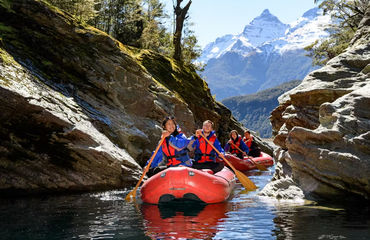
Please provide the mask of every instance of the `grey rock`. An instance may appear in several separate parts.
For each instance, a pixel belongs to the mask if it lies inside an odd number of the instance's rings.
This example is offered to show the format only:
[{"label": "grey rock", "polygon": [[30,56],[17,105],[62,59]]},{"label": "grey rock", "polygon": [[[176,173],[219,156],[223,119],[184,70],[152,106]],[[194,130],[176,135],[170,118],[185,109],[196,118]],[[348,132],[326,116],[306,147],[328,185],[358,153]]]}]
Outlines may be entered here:
[{"label": "grey rock", "polygon": [[279,186],[278,182],[292,179],[292,186],[300,187],[306,198],[312,197],[327,198],[332,199],[339,196],[353,196],[366,199],[370,199],[370,91],[370,77],[368,69],[370,61],[370,9],[366,14],[348,49],[343,53],[329,61],[326,66],[309,74],[299,86],[279,97],[280,106],[273,111],[270,117],[275,135],[274,143],[279,146],[274,155],[279,163],[273,181],[266,191],[281,191],[271,186]]}]

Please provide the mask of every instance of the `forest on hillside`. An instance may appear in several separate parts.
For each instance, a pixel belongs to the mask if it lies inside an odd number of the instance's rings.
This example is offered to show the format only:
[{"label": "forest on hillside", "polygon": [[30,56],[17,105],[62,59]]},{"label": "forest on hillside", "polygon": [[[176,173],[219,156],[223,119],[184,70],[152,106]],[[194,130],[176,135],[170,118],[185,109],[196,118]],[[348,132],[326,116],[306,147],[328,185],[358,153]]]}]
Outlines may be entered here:
[{"label": "forest on hillside", "polygon": [[278,98],[279,96],[300,84],[302,80],[294,80],[282,84],[276,87],[270,88],[253,94],[231,97],[223,100],[222,103],[231,110],[233,114],[246,128],[256,131],[257,135],[264,138],[268,138],[272,137],[272,130],[269,117],[270,117],[271,111],[279,105]]},{"label": "forest on hillside", "polygon": [[183,0],[178,0],[173,2],[173,12],[169,13],[165,12],[165,3],[160,0],[62,0],[43,0],[73,15],[79,22],[91,25],[107,33],[122,43],[133,47],[152,50],[166,56],[182,61],[186,64],[191,64],[199,70],[201,70],[201,65],[194,65],[194,60],[200,56],[201,50],[194,32],[191,28],[193,24],[189,19],[188,11],[192,2],[191,0],[183,3]]},{"label": "forest on hillside", "polygon": [[[195,33],[192,27],[194,23],[190,21],[189,9],[191,6],[192,1],[177,0],[172,2],[173,6],[173,12],[166,12],[164,1],[158,0],[42,0],[72,15],[80,22],[88,24],[101,30],[112,36],[124,44],[139,48],[152,50],[164,55],[173,57],[178,60],[182,60],[184,63],[191,64],[199,71],[203,71],[205,66],[196,61],[202,52]],[[348,45],[350,40],[357,29],[357,25],[364,15],[368,4],[368,0],[356,0],[352,1],[342,0],[313,0],[324,12],[324,14],[330,14],[336,23],[327,30],[330,31],[330,37],[322,41],[318,41],[307,47],[308,55],[314,59],[313,63],[317,65],[322,65],[332,58],[343,52]],[[171,22],[170,27],[166,23]],[[4,1],[4,5],[8,0]]]}]

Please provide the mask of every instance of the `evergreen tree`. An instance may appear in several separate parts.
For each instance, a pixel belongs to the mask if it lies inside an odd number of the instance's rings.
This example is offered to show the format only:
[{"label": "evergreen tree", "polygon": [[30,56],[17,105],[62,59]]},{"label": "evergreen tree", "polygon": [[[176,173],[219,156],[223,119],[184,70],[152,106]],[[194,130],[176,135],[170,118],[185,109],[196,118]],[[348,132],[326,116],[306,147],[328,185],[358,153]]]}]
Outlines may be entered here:
[{"label": "evergreen tree", "polygon": [[[167,56],[174,56],[175,50],[175,43],[180,45],[176,48],[180,51],[180,59],[186,63],[190,64],[201,55],[201,50],[193,31],[189,28],[193,25],[189,23],[187,13],[189,6],[190,8],[191,1],[183,8],[179,7],[182,0],[177,0],[176,32],[172,35],[162,23],[169,17],[165,12],[164,4],[159,0],[46,0],[61,9],[73,15],[81,21],[86,21],[90,24],[112,36],[124,44],[140,48],[149,49],[160,53]],[[194,65],[197,70],[202,70],[203,66],[199,65]]]},{"label": "evergreen tree", "polygon": [[161,22],[168,17],[164,10],[164,5],[158,0],[145,0],[145,6],[146,10],[144,13],[144,29],[140,39],[140,46],[143,48],[150,49],[161,53],[165,55],[170,55],[171,51],[170,35],[168,34],[166,29]]},{"label": "evergreen tree", "polygon": [[100,4],[97,7],[98,14],[96,18],[90,22],[91,24],[114,37],[118,40],[125,44],[133,46],[140,47],[139,43],[143,30],[144,26],[143,22],[144,22],[142,14],[143,12],[141,4],[143,0],[101,0]]},{"label": "evergreen tree", "polygon": [[77,18],[80,22],[85,22],[95,17],[96,16],[95,5],[96,4],[95,0],[46,0],[46,1],[55,6],[71,14]]},{"label": "evergreen tree", "polygon": [[[193,26],[193,23],[189,23],[189,19],[188,18],[186,22],[185,20],[184,29],[184,34],[182,44],[182,51],[183,61],[188,64],[192,64],[194,60],[201,56],[202,51],[200,46],[197,44],[198,42],[193,30],[189,27]],[[197,71],[203,71],[204,69],[204,64],[198,63],[194,63],[193,65]]]}]

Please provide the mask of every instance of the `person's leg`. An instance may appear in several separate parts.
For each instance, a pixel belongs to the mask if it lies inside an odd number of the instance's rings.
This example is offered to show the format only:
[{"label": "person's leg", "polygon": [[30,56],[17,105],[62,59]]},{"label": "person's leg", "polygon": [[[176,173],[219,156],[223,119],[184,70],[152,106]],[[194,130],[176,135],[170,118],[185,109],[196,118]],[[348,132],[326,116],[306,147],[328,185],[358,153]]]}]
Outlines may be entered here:
[{"label": "person's leg", "polygon": [[205,163],[202,163],[194,162],[192,166],[191,167],[195,169],[203,169],[204,168],[203,164]]},{"label": "person's leg", "polygon": [[210,169],[214,172],[212,173],[216,173],[222,170],[224,166],[224,163],[222,162],[205,162],[203,163],[194,163],[192,167],[192,168],[199,169]]},{"label": "person's leg", "polygon": [[151,168],[148,170],[147,175],[149,177],[151,177],[156,174],[166,169],[168,167],[164,166],[158,166],[160,167]]},{"label": "person's leg", "polygon": [[222,162],[210,162],[211,166],[210,170],[211,169],[214,173],[216,173],[220,171],[224,168],[224,163]]},{"label": "person's leg", "polygon": [[262,152],[258,149],[254,149],[250,151],[249,156],[255,157],[259,157],[261,153]]}]

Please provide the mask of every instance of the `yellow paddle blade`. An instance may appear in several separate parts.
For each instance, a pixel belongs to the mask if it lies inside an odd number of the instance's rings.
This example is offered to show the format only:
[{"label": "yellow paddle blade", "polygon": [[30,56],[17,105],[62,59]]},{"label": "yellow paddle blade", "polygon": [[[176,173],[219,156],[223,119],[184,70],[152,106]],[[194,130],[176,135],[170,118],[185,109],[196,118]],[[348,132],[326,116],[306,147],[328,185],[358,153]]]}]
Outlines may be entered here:
[{"label": "yellow paddle blade", "polygon": [[251,161],[257,168],[258,169],[261,171],[268,171],[268,169],[266,168],[267,167],[261,164],[256,163],[255,161],[250,158]]},{"label": "yellow paddle blade", "polygon": [[136,197],[136,188],[128,194],[125,198],[125,199],[127,202],[131,202],[135,201]]},{"label": "yellow paddle blade", "polygon": [[248,158],[257,168],[258,169],[261,171],[268,171],[268,169],[266,168],[267,167],[261,164],[256,163],[253,159],[252,157],[248,157]]},{"label": "yellow paddle blade", "polygon": [[236,175],[236,176],[242,184],[248,191],[257,189],[257,186],[245,175],[241,172],[235,169],[235,167],[228,161],[206,137],[201,133],[202,134],[200,134],[203,138],[216,152],[232,169]]},{"label": "yellow paddle blade", "polygon": [[161,139],[155,150],[150,159],[148,163],[148,164],[144,170],[142,175],[140,179],[133,190],[126,196],[125,200],[129,202],[135,201],[136,199],[136,192],[139,186],[143,179],[144,179],[145,175],[149,169],[150,166],[154,158],[163,142],[165,138],[161,138]]},{"label": "yellow paddle blade", "polygon": [[268,169],[266,168],[267,167],[261,164],[256,164],[256,167],[261,171],[268,171]]},{"label": "yellow paddle blade", "polygon": [[257,186],[245,175],[241,172],[237,170],[234,170],[237,177],[242,184],[245,188],[245,189],[249,191],[257,189]]}]

